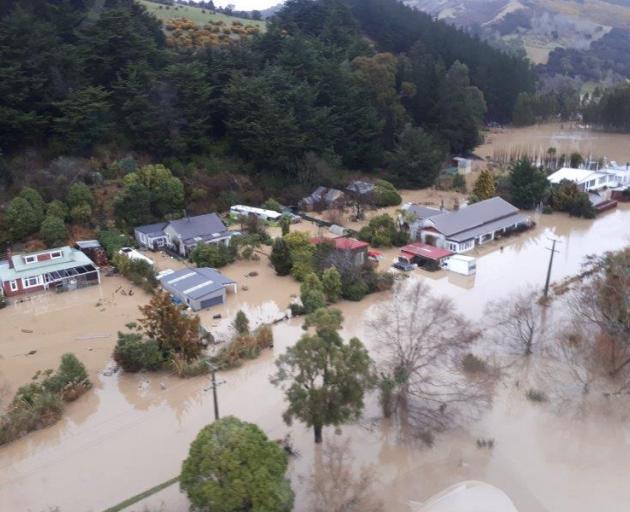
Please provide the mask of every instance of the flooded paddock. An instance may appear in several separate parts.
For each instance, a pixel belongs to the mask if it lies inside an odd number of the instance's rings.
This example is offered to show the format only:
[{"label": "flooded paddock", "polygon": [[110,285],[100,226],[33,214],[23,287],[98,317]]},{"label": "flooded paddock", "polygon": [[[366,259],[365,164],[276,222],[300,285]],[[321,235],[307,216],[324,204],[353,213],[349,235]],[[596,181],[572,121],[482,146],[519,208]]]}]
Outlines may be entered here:
[{"label": "flooded paddock", "polygon": [[479,156],[492,159],[495,154],[518,152],[528,154],[544,155],[550,147],[556,148],[557,154],[569,154],[573,152],[580,152],[584,157],[605,158],[624,164],[630,160],[630,134],[613,133],[598,131],[582,127],[574,123],[549,123],[519,128],[510,128],[494,129],[487,133],[485,143],[477,148],[474,152]]},{"label": "flooded paddock", "polygon": [[[149,299],[144,293],[120,294],[131,286],[119,277],[109,277],[100,286],[64,294],[43,294],[0,311],[0,375],[13,388],[28,381],[36,370],[56,366],[62,352],[71,351],[87,364],[95,388],[68,406],[60,423],[0,448],[0,510],[41,512],[55,505],[62,512],[100,511],[177,475],[193,438],[214,417],[207,376],[183,380],[164,374],[102,375],[109,361],[117,330],[138,316],[137,306]],[[506,491],[521,512],[561,512],[626,511],[630,493],[626,482],[630,456],[628,405],[624,400],[581,415],[556,412],[550,405],[529,402],[513,377],[501,382],[494,405],[478,422],[439,436],[433,448],[403,442],[386,422],[380,421],[376,397],[370,395],[363,419],[356,425],[325,429],[324,440],[349,439],[355,467],[371,465],[375,471],[377,491],[389,512],[408,512],[410,501],[419,502],[457,481],[473,479],[486,481]],[[480,319],[487,301],[499,299],[529,284],[543,287],[548,260],[548,235],[553,234],[560,239],[552,275],[555,282],[578,271],[585,255],[617,249],[630,242],[630,205],[623,205],[592,220],[573,219],[561,214],[535,216],[538,227],[521,235],[492,243],[477,250],[477,276],[466,277],[444,272],[413,271],[412,279],[423,279],[435,292],[452,297],[461,311],[473,319]],[[309,511],[306,478],[319,465],[320,449],[313,444],[311,431],[298,422],[289,428],[280,419],[284,406],[282,393],[268,382],[276,357],[297,340],[302,332],[299,318],[274,325],[275,347],[242,367],[219,375],[225,382],[219,389],[220,411],[259,424],[273,440],[290,435],[300,455],[291,462],[290,475],[296,494],[296,512]],[[239,307],[258,314],[261,321],[284,308],[300,286],[289,278],[277,278],[264,258],[257,262],[240,262],[222,271],[240,284],[237,296],[230,294],[224,308],[203,312],[203,323],[226,323]],[[365,340],[364,323],[370,307],[387,298],[386,294],[373,294],[360,303],[340,303],[345,316],[344,336],[357,335]],[[160,509],[171,512],[185,512],[189,505],[176,484],[128,510]],[[158,267],[173,268],[181,262],[155,256]],[[478,438],[493,438],[494,450],[476,448]],[[385,265],[397,251],[386,251]]]}]

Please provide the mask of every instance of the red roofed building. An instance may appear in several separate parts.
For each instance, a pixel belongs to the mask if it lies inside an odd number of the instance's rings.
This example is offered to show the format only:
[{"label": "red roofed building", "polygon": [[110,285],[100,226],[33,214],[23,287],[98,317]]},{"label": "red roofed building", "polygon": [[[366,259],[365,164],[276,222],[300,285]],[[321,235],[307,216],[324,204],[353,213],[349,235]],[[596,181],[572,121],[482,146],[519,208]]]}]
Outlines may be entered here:
[{"label": "red roofed building", "polygon": [[367,261],[369,243],[364,242],[353,238],[345,237],[330,238],[320,237],[311,238],[311,242],[316,245],[324,243],[331,244],[334,248],[336,254],[343,257],[344,260],[356,267],[363,266]]},{"label": "red roofed building", "polygon": [[428,269],[439,269],[443,260],[453,255],[454,253],[446,249],[433,246],[421,243],[412,243],[401,248],[401,254],[411,262]]}]

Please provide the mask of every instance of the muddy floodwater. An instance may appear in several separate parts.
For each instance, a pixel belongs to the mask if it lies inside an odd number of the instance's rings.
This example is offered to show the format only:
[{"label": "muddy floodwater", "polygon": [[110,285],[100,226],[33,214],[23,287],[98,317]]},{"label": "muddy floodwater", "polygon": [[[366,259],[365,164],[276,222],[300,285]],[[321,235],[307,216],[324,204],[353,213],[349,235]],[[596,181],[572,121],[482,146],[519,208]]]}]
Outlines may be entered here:
[{"label": "muddy floodwater", "polygon": [[[111,375],[102,373],[109,363],[117,332],[138,316],[137,307],[149,298],[118,277],[105,277],[101,286],[64,294],[42,294],[0,311],[0,374],[3,384],[13,389],[29,380],[36,370],[56,366],[62,353],[72,351],[87,364],[95,388],[68,407],[60,423],[0,448],[0,510],[41,512],[57,506],[61,512],[101,511],[177,475],[193,438],[214,417],[207,377],[183,380],[164,374]],[[388,512],[409,512],[411,502],[419,502],[457,481],[477,478],[505,490],[521,512],[626,512],[630,498],[627,476],[630,469],[630,422],[623,411],[630,411],[626,398],[583,413],[558,412],[550,405],[529,403],[513,377],[501,382],[493,407],[477,423],[440,435],[432,448],[404,442],[381,420],[375,396],[369,396],[363,419],[356,425],[325,429],[325,443],[333,439],[348,440],[356,467],[371,465],[375,473],[377,490]],[[437,293],[451,296],[461,311],[474,320],[482,317],[485,304],[527,285],[543,287],[549,255],[550,236],[560,239],[551,279],[555,282],[578,272],[585,255],[619,249],[630,242],[630,207],[625,205],[591,220],[576,220],[563,215],[535,215],[536,229],[492,244],[477,251],[477,276],[465,277],[446,272],[430,273],[415,271],[411,278],[424,280]],[[318,466],[319,450],[312,442],[312,433],[298,422],[288,428],[280,418],[284,407],[282,393],[268,382],[276,358],[302,334],[299,318],[274,325],[275,347],[233,372],[221,372],[219,394],[221,415],[232,414],[261,426],[273,440],[290,434],[299,456],[291,462],[290,475],[296,494],[296,512],[309,511],[306,478]],[[289,278],[276,278],[264,257],[255,262],[239,262],[224,271],[239,283],[238,294],[229,294],[227,306],[202,313],[202,321],[212,329],[224,329],[237,308],[244,308],[258,321],[267,321],[283,313],[292,295],[299,293],[299,286]],[[356,335],[366,340],[363,325],[369,308],[388,298],[386,293],[370,296],[362,303],[341,303],[345,317],[344,336]],[[187,511],[187,501],[174,485],[129,510]],[[182,263],[154,254],[158,268],[175,268]],[[494,438],[495,449],[478,449],[475,442],[480,438]],[[385,251],[384,267],[397,251]]]},{"label": "muddy floodwater", "polygon": [[520,128],[508,128],[493,130],[486,134],[486,143],[476,149],[475,153],[484,158],[493,157],[496,153],[505,152],[510,153],[516,151],[527,154],[544,154],[550,146],[556,148],[558,155],[577,151],[586,157],[590,155],[594,158],[605,158],[624,164],[630,160],[630,134],[609,133],[585,128],[573,123],[549,123]]}]

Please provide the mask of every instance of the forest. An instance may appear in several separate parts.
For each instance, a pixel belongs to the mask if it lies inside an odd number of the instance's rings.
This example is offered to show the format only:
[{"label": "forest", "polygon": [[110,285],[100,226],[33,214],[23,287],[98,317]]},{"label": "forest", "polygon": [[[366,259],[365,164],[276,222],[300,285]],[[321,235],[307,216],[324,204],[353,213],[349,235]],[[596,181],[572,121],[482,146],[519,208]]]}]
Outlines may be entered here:
[{"label": "forest", "polygon": [[[162,24],[134,0],[8,1],[0,3],[0,193],[7,200],[25,186],[36,188],[46,202],[64,198],[69,186],[77,180],[92,184],[121,179],[140,164],[163,164],[184,183],[185,202],[190,209],[227,208],[240,193],[254,195],[276,190],[279,197],[291,202],[315,184],[333,184],[345,172],[375,173],[405,186],[431,186],[440,164],[449,153],[467,153],[480,142],[480,130],[487,121],[508,122],[519,93],[534,91],[534,73],[526,61],[504,54],[475,37],[392,0],[291,0],[268,24],[266,32],[228,44],[189,48],[168,47]],[[425,175],[410,171],[417,160],[427,162]],[[103,221],[111,212],[111,205],[101,215]]]}]

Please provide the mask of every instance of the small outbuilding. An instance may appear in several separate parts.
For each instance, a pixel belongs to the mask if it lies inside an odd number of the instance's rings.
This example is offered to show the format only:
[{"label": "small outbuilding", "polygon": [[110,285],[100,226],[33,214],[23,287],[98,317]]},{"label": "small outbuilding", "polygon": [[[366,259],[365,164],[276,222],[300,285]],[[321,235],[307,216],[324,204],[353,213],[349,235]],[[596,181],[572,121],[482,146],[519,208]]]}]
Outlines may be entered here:
[{"label": "small outbuilding", "polygon": [[237,284],[214,269],[207,267],[201,268],[188,268],[163,275],[159,279],[164,290],[170,293],[176,302],[189,306],[192,310],[197,311],[226,303],[226,290],[231,287],[236,294]]},{"label": "small outbuilding", "polygon": [[401,248],[401,255],[405,257],[412,263],[416,264],[420,267],[426,268],[428,270],[438,270],[442,267],[442,263],[454,253],[446,249],[421,243],[412,243]]}]

